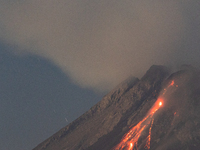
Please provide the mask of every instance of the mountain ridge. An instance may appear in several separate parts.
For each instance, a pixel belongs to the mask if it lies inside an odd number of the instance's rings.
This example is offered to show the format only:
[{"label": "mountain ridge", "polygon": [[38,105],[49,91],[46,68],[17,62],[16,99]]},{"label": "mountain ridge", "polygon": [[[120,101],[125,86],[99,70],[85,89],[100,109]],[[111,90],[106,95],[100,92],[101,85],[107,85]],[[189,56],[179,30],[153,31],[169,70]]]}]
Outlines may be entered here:
[{"label": "mountain ridge", "polygon": [[[192,93],[198,93],[200,89],[197,83],[199,83],[199,73],[192,67],[188,66],[183,69],[172,74],[170,74],[168,69],[163,66],[159,66],[153,65],[141,79],[131,77],[127,80],[123,82],[105,96],[104,96],[102,100],[95,105],[89,110],[77,119],[56,133],[32,150],[105,150],[109,150],[119,143],[124,134],[130,130],[130,127],[135,126],[144,117],[154,104],[162,92],[165,93],[165,88],[171,81],[175,82],[175,86],[167,91],[165,105],[159,113],[155,116],[155,120],[152,129],[152,138],[151,149],[157,150],[162,149],[175,148],[179,147],[183,148],[184,143],[180,144],[185,139],[181,134],[186,130],[184,126],[187,119],[183,118],[185,109],[186,105],[193,106],[187,99],[193,96],[197,99],[193,102],[198,104],[198,96]],[[142,135],[138,142],[138,149],[144,149],[144,144],[146,139],[144,135]],[[191,91],[185,91],[185,96],[183,96],[182,89],[187,88],[186,84],[195,82],[198,81],[191,86]],[[167,147],[164,141],[168,141],[169,145]],[[183,106],[179,106],[177,102],[182,103]],[[197,118],[196,124],[200,123],[200,122]],[[200,133],[195,136],[200,138]],[[183,130],[179,130],[178,127],[182,127]],[[182,102],[179,98],[185,99]],[[145,130],[143,134],[148,134]],[[197,110],[194,106],[193,111]],[[191,125],[191,127],[198,126]],[[193,116],[191,114],[187,116]],[[159,130],[155,130],[156,127]],[[188,141],[187,137],[185,141]]]}]

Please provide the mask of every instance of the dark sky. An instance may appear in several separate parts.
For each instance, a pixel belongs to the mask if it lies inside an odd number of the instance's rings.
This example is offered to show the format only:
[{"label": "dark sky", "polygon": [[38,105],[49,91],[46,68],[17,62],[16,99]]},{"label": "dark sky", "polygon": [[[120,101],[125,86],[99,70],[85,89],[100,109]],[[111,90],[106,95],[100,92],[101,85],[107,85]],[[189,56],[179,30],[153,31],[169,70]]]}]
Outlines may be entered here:
[{"label": "dark sky", "polygon": [[67,76],[58,68],[47,60],[37,56],[19,56],[9,52],[10,48],[2,44],[0,46],[0,103],[1,101],[0,110],[0,148],[3,150],[29,150],[33,148],[41,142],[78,117],[101,99],[102,95],[94,93],[93,91],[80,88],[70,82]]}]

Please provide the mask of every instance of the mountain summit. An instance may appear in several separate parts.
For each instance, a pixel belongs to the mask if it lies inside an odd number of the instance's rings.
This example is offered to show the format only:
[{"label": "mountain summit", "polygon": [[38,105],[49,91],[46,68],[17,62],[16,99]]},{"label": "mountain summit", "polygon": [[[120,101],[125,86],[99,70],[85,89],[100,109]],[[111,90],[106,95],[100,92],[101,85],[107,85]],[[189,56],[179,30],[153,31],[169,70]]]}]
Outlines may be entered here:
[{"label": "mountain summit", "polygon": [[163,66],[157,66],[153,65],[140,80],[136,78],[130,78],[123,82],[119,85],[88,111],[77,119],[40,144],[32,150],[136,150],[134,149],[143,150],[147,149],[154,150],[200,150],[200,72],[196,69],[190,66],[185,65],[178,71],[172,74],[170,74],[167,68]]}]

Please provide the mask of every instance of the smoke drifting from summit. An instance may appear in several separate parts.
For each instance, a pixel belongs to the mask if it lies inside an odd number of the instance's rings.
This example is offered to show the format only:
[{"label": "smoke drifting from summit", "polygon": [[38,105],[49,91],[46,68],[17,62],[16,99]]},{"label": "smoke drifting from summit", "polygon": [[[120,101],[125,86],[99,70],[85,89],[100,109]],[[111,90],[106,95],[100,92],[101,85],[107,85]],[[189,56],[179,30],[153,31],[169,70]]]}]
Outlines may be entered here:
[{"label": "smoke drifting from summit", "polygon": [[131,75],[140,77],[151,65],[156,64],[172,66],[178,65],[184,63],[197,64],[200,56],[199,44],[200,22],[200,5],[198,1],[194,0],[161,1],[157,0],[148,1],[142,0],[126,0],[122,1],[118,0],[100,0],[102,1],[90,0],[31,0],[27,1],[19,0],[0,0],[0,37],[1,41],[7,44],[16,46],[17,52],[23,54],[36,54],[44,57],[52,61],[56,64],[77,84],[83,87],[104,90],[108,90],[126,78]]}]

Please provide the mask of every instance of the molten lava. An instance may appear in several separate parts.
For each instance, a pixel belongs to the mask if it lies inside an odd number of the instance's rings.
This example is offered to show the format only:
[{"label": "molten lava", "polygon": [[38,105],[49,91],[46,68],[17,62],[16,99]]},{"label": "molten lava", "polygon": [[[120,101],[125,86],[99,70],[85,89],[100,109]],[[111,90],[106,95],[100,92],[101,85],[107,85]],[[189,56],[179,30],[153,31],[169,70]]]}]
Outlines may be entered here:
[{"label": "molten lava", "polygon": [[171,84],[167,87],[172,86],[174,85],[174,80],[172,80]]},{"label": "molten lava", "polygon": [[151,131],[154,120],[155,119],[152,119],[150,128],[149,129],[149,134],[147,138],[147,141],[145,147],[148,147],[146,148],[150,149],[151,135]]},{"label": "molten lava", "polygon": [[152,108],[143,120],[139,122],[136,126],[132,127],[128,133],[124,135],[121,142],[113,149],[116,150],[121,150],[125,149],[126,150],[130,150],[137,149],[137,144],[142,132],[150,125],[149,132],[149,136],[148,134],[146,145],[145,147],[150,148],[151,133],[151,129],[153,124],[153,116],[156,111],[162,106],[163,102],[164,101],[160,98],[159,98]]},{"label": "molten lava", "polygon": [[[112,149],[115,150],[138,150],[137,145],[138,145],[138,141],[141,136],[142,132],[148,127],[149,127],[149,134],[148,134],[146,143],[145,148],[150,149],[151,135],[151,130],[153,125],[154,119],[153,117],[156,112],[163,106],[163,101],[164,101],[162,97],[159,97],[155,103],[147,114],[144,118],[143,120],[142,120],[136,125],[129,130],[129,132],[124,135],[121,141],[117,146]],[[174,86],[174,80],[166,87],[168,88],[172,86]],[[163,95],[165,94],[167,89],[164,89],[164,91]]]}]

